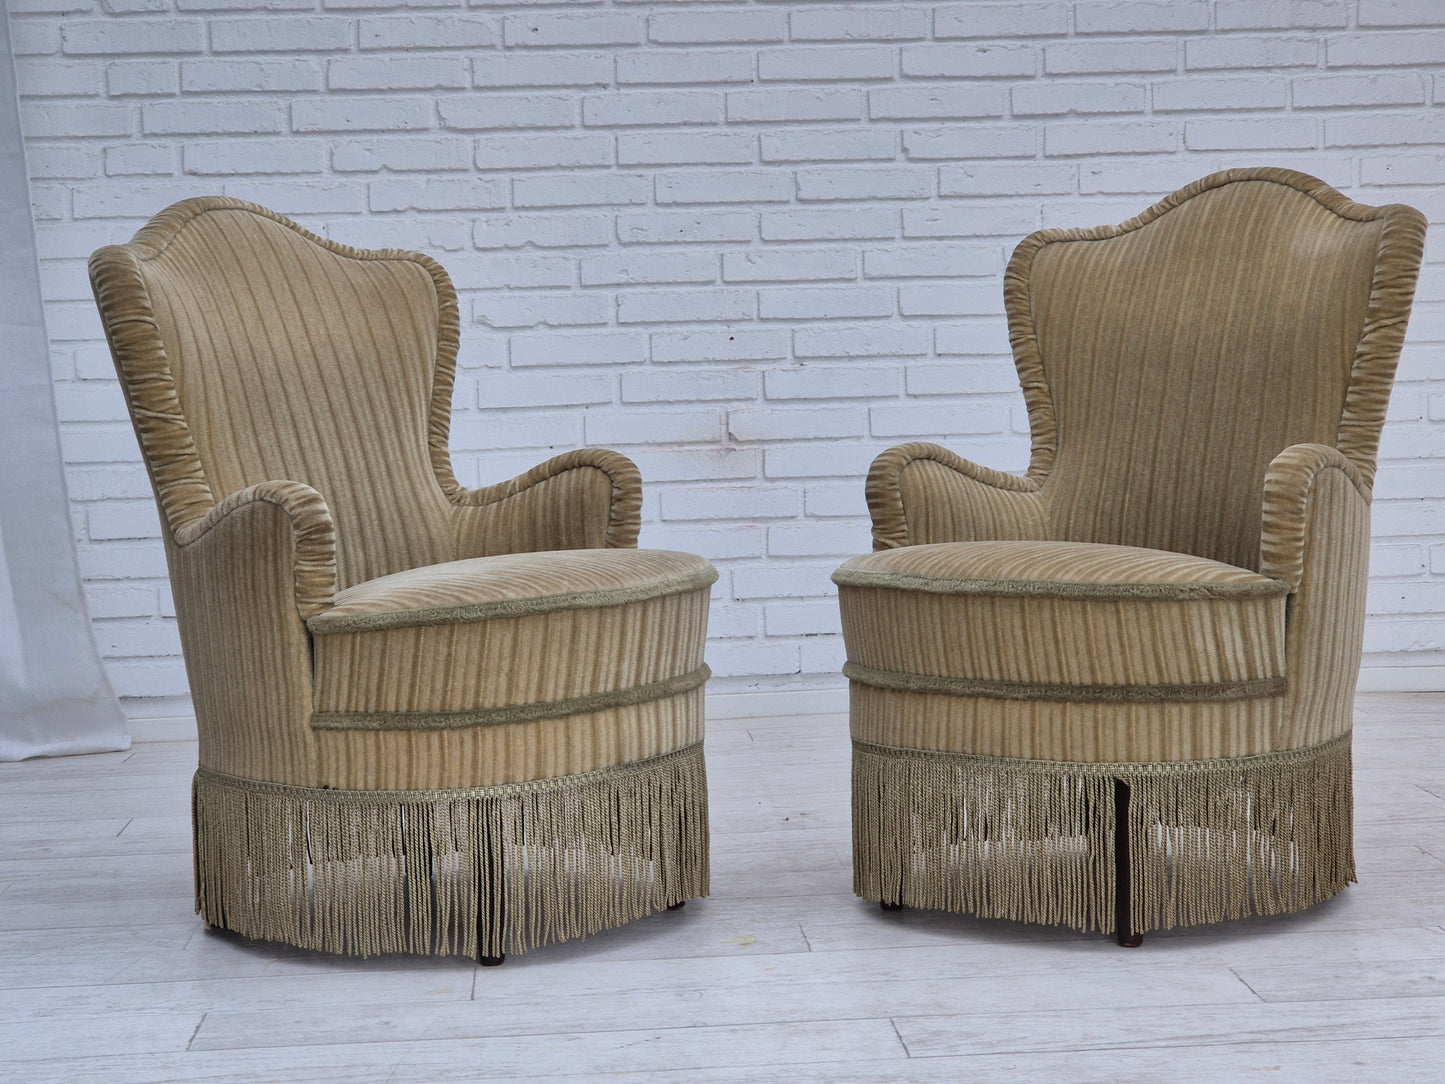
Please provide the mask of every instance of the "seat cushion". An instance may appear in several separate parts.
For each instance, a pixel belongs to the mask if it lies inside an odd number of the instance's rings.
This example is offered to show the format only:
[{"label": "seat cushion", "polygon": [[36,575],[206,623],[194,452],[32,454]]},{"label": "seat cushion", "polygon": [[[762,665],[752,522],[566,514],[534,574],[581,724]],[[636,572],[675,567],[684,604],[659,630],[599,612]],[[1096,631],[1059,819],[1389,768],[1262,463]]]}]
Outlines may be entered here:
[{"label": "seat cushion", "polygon": [[1110,702],[1231,700],[1276,696],[1285,692],[1285,583],[1248,570],[1182,553],[1092,543],[1003,541],[935,544],[882,551],[847,561],[833,576],[839,587],[850,678],[864,685],[917,692],[1016,699]]},{"label": "seat cushion", "polygon": [[672,551],[601,549],[553,551],[484,557],[418,568],[360,583],[336,594],[334,607],[308,620],[314,646],[315,704],[312,726],[323,729],[436,729],[519,722],[577,714],[680,695],[700,686],[708,674],[702,659],[710,585],[718,574],[702,557]]}]

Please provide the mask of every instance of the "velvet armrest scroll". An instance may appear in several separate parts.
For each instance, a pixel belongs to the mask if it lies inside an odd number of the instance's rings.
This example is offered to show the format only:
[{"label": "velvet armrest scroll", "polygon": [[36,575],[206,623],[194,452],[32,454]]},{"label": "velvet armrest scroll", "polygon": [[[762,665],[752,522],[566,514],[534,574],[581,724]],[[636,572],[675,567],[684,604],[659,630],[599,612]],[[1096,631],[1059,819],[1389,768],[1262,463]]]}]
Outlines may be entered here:
[{"label": "velvet armrest scroll", "polygon": [[336,590],[336,541],[334,524],[324,498],[311,486],[295,481],[272,480],[255,484],[232,494],[214,506],[207,513],[179,525],[173,537],[179,553],[203,551],[219,536],[221,525],[244,524],[246,515],[258,505],[278,506],[290,520],[294,547],[294,580],[296,604],[301,619],[308,618],[331,606]]},{"label": "velvet armrest scroll", "polygon": [[589,548],[635,548],[640,527],[642,492],[640,472],[630,458],[608,449],[584,448],[556,456],[512,479],[477,489],[455,489],[448,496],[461,514],[457,517],[458,557],[556,549]]},{"label": "velvet armrest scroll", "polygon": [[1260,558],[1260,572],[1287,581],[1292,593],[1299,590],[1303,581],[1308,547],[1311,543],[1311,503],[1326,472],[1336,471],[1347,480],[1363,505],[1370,504],[1370,486],[1355,464],[1336,448],[1326,445],[1305,443],[1290,446],[1276,456],[1265,471]]},{"label": "velvet armrest scroll", "polygon": [[874,459],[864,490],[872,519],[875,550],[942,542],[1045,538],[1045,507],[1038,480],[1004,473],[974,463],[938,445],[925,442],[914,442],[892,447]]}]

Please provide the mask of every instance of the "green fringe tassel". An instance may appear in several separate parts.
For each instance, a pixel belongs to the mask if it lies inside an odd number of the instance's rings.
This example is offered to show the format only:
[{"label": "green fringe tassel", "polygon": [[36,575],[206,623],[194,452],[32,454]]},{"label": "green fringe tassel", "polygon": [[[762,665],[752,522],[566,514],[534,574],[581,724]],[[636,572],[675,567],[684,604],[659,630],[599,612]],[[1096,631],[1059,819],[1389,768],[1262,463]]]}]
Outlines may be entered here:
[{"label": "green fringe tassel", "polygon": [[1298,911],[1329,898],[1354,881],[1350,738],[1349,734],[1312,748],[1236,759],[1170,763],[1092,764],[995,758],[854,743],[853,806],[855,893],[864,899],[1106,933],[1115,931],[1114,779],[1129,784],[1130,899],[1133,929],[1141,932]]},{"label": "green fringe tassel", "polygon": [[196,909],[206,923],[258,939],[351,956],[393,953],[498,957],[616,927],[709,891],[709,849],[705,763],[700,745],[643,761],[562,778],[468,790],[394,792],[332,790],[268,784],[199,769],[193,783]]}]

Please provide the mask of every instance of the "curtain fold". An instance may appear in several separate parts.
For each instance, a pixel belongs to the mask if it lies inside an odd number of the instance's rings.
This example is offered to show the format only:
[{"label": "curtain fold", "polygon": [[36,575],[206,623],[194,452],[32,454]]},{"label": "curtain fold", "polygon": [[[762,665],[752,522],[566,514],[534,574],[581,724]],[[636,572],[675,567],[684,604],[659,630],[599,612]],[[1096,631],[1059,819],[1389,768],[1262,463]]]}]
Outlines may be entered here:
[{"label": "curtain fold", "polygon": [[130,747],[124,717],[98,656],[80,581],[62,461],[37,259],[7,11],[0,5],[0,226],[0,445],[0,762],[32,757],[118,750]]}]

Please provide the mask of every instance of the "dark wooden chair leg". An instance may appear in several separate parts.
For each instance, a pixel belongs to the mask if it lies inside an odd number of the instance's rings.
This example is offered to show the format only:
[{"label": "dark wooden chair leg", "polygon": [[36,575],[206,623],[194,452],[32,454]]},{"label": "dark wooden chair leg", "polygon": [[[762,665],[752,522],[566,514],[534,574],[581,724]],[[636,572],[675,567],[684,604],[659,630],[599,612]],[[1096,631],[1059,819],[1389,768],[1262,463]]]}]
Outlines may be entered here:
[{"label": "dark wooden chair leg", "polygon": [[898,886],[897,899],[893,901],[884,900],[880,901],[880,906],[883,911],[888,912],[893,912],[902,910],[905,906],[901,901],[904,889],[903,882],[904,879],[900,874],[900,878]]},{"label": "dark wooden chair leg", "polygon": [[484,967],[500,966],[506,961],[505,952],[493,956],[485,954],[489,938],[495,935],[495,944],[500,945],[505,922],[504,891],[502,866],[499,855],[494,852],[498,840],[489,839],[485,857],[486,873],[478,887],[478,891],[483,897],[479,902],[477,918],[477,962]]},{"label": "dark wooden chair leg", "polygon": [[1128,820],[1130,788],[1122,779],[1114,779],[1115,834],[1114,838],[1116,889],[1116,901],[1115,916],[1117,943],[1122,947],[1138,947],[1142,944],[1143,934],[1134,931],[1132,921],[1130,863]]}]

